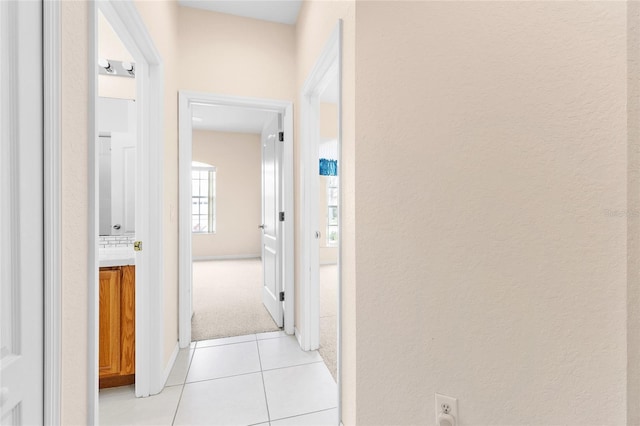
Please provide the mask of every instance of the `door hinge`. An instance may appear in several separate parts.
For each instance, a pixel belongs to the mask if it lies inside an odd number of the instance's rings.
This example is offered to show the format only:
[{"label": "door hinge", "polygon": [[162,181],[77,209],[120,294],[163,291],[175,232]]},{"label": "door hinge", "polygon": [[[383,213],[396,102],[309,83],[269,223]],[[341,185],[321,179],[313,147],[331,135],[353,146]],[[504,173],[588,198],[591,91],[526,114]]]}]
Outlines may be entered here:
[{"label": "door hinge", "polygon": [[279,132],[279,141],[282,142],[284,141],[284,132]]},{"label": "door hinge", "polygon": [[281,291],[279,294],[279,301],[281,301],[281,302],[285,300],[285,295],[284,291]]},{"label": "door hinge", "polygon": [[285,222],[285,212],[280,212],[279,215],[279,221],[283,222],[284,220]]}]

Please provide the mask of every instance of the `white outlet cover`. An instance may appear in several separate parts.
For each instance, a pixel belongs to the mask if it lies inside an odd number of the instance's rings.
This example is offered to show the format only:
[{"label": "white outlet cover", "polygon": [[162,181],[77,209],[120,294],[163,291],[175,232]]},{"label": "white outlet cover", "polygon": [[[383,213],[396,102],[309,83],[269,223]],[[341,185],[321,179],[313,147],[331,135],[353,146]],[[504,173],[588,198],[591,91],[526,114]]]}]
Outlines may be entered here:
[{"label": "white outlet cover", "polygon": [[458,417],[458,412],[457,399],[449,396],[436,393],[435,396],[435,417],[436,421],[435,424],[438,425],[439,416],[443,413],[442,404],[447,404],[450,408],[449,413],[455,420],[456,424],[460,423],[459,422]]}]

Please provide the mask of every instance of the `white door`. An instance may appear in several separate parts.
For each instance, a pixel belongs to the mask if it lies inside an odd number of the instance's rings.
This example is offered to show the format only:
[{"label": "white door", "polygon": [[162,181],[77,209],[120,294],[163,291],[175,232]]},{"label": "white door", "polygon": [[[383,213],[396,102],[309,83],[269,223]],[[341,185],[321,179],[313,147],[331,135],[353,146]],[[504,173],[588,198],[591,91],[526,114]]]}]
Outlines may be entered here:
[{"label": "white door", "polygon": [[0,240],[1,325],[0,346],[0,425],[43,424],[43,339],[43,274],[43,142],[42,111],[43,107],[42,64],[42,2],[0,1],[0,200],[0,222],[2,233]]},{"label": "white door", "polygon": [[135,207],[136,199],[135,195],[136,185],[136,133],[111,132],[111,235],[118,235],[135,232]]},{"label": "white door", "polygon": [[282,163],[283,143],[279,141],[280,128],[278,115],[274,115],[263,130],[261,139],[262,143],[262,192],[263,196],[262,209],[262,252],[263,274],[263,302],[279,328],[283,326],[283,304],[279,297],[282,290],[282,253],[281,244],[282,236],[280,216],[281,208],[281,189],[282,185],[281,172]]}]

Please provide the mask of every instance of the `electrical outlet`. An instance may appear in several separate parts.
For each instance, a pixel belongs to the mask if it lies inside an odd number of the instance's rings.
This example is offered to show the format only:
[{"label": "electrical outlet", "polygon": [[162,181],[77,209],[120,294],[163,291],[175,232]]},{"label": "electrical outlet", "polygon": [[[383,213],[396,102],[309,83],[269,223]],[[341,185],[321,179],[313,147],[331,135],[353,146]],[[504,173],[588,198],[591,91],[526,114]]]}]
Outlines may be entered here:
[{"label": "electrical outlet", "polygon": [[436,393],[435,396],[435,409],[436,425],[438,425],[439,419],[440,414],[447,414],[451,416],[455,419],[456,423],[458,423],[458,414],[457,399],[452,397]]}]

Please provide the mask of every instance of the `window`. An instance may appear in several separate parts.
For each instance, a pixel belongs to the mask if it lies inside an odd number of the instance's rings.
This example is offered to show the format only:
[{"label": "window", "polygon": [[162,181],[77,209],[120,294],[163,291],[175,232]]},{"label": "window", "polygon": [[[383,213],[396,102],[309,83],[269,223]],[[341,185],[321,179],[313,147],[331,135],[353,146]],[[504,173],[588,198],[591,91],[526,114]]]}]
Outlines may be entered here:
[{"label": "window", "polygon": [[328,178],[327,191],[327,202],[328,206],[327,221],[327,246],[336,247],[338,243],[338,202],[339,198],[338,189],[338,179],[335,175]]},{"label": "window", "polygon": [[216,167],[204,163],[192,162],[192,233],[215,233],[216,228],[215,207]]}]

